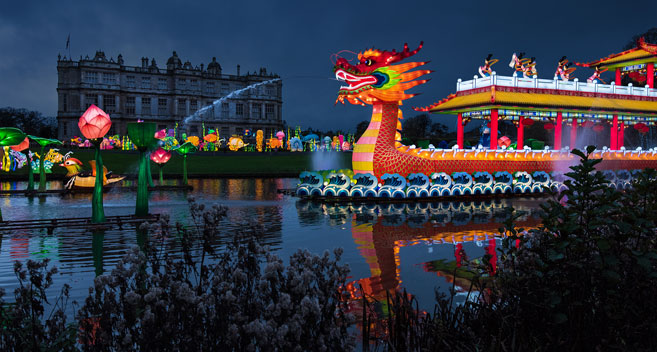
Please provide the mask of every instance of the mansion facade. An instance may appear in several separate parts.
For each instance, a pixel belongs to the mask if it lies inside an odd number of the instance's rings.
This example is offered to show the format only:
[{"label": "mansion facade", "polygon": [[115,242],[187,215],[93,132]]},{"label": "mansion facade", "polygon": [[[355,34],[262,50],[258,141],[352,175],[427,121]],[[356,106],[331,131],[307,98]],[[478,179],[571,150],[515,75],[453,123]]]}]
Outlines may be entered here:
[{"label": "mansion facade", "polygon": [[247,129],[254,130],[263,129],[266,137],[283,128],[282,109],[282,82],[278,76],[269,73],[263,68],[256,72],[241,75],[239,64],[236,75],[223,74],[221,66],[214,58],[205,68],[203,64],[195,67],[188,61],[183,64],[175,51],[166,64],[166,68],[158,68],[155,59],[141,58],[141,66],[125,66],[122,55],[109,59],[99,50],[93,58],[86,57],[77,61],[59,57],[57,62],[58,80],[57,90],[58,96],[58,139],[63,140],[82,135],[77,126],[79,118],[91,104],[95,104],[109,114],[112,120],[112,127],[107,135],[127,135],[127,123],[140,120],[156,123],[158,130],[174,128],[178,122],[180,130],[200,137],[202,123],[208,129],[216,129],[222,139],[235,134],[240,135]]}]

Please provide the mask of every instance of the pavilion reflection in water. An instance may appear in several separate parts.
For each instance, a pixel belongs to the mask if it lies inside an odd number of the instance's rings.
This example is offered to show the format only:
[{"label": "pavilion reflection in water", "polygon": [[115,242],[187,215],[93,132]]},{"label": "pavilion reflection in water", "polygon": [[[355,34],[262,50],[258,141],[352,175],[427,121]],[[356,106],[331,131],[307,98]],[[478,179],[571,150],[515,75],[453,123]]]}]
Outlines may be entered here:
[{"label": "pavilion reflection in water", "polygon": [[[417,245],[454,245],[454,261],[465,255],[462,243],[475,242],[481,246],[486,246],[489,253],[494,253],[495,240],[500,238],[499,230],[507,216],[505,209],[513,204],[515,210],[525,213],[516,222],[516,226],[527,229],[536,227],[540,222],[536,201],[523,206],[523,201],[513,203],[505,198],[479,201],[459,202],[391,203],[382,204],[368,203],[351,203],[333,204],[307,200],[301,200],[296,203],[300,221],[304,224],[309,225],[326,219],[333,226],[350,222],[353,239],[360,253],[368,264],[371,276],[349,284],[354,298],[358,298],[363,294],[376,300],[385,300],[387,294],[400,289],[402,281],[400,274],[400,248]],[[448,281],[455,280],[443,269],[455,265],[442,259],[422,264],[425,270],[437,272],[438,276],[447,277]],[[364,292],[358,292],[361,285]]]}]

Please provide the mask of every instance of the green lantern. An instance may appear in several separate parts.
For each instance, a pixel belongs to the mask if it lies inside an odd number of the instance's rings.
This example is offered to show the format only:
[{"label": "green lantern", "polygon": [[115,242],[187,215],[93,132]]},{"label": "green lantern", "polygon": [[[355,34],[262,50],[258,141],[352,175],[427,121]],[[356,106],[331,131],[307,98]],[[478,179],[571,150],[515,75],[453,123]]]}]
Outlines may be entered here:
[{"label": "green lantern", "polygon": [[[11,127],[4,127],[0,129],[0,147],[10,146],[17,145],[24,141],[26,135],[19,129]],[[1,209],[0,210],[0,221],[3,221]]]},{"label": "green lantern", "polygon": [[151,175],[147,175],[149,159],[147,157],[147,153],[148,149],[153,147],[157,143],[157,139],[154,137],[156,130],[156,123],[141,122],[143,123],[128,123],[127,125],[128,135],[131,141],[140,152],[140,157],[138,179],[138,189],[135,216],[144,216],[148,215],[148,182],[147,178]]},{"label": "green lantern", "polygon": [[188,154],[192,154],[198,151],[198,148],[194,146],[191,142],[185,142],[176,149],[175,150],[177,153],[183,156],[183,185],[187,185],[188,184],[187,173],[187,156]]},{"label": "green lantern", "polygon": [[38,191],[43,193],[46,189],[46,177],[44,165],[45,157],[46,154],[45,149],[47,146],[54,145],[62,145],[62,142],[58,140],[45,138],[29,135],[28,137],[32,140],[38,143],[41,147],[41,152],[39,160],[39,186]]}]

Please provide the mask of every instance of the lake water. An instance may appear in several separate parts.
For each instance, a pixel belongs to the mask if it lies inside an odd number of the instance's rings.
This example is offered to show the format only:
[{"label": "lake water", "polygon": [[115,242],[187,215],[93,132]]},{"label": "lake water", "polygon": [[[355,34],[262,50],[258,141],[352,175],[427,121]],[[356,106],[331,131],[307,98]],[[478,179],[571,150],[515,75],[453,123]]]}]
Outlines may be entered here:
[{"label": "lake water", "polygon": [[[193,196],[200,204],[222,204],[230,208],[223,224],[227,237],[247,224],[256,222],[266,230],[265,241],[285,260],[298,249],[306,249],[318,254],[337,247],[344,248],[343,261],[350,265],[352,287],[361,287],[370,296],[385,300],[386,292],[405,289],[416,296],[422,309],[432,309],[436,290],[447,293],[453,284],[458,292],[468,291],[469,282],[452,276],[457,250],[471,259],[480,257],[502,243],[496,236],[504,218],[504,208],[512,206],[527,213],[518,223],[527,229],[539,225],[538,212],[541,198],[514,198],[461,202],[366,204],[330,204],[304,200],[277,193],[277,189],[295,187],[298,179],[190,179],[194,191],[155,191],[150,193],[150,213],[170,214],[172,221],[190,222],[188,197]],[[2,234],[0,250],[0,286],[11,292],[18,284],[13,272],[13,261],[49,258],[60,272],[55,281],[55,287],[70,283],[72,298],[82,302],[95,276],[111,270],[128,249],[138,245],[139,240],[133,227],[106,230],[103,236],[93,236],[89,230],[56,228],[50,235],[46,230],[10,231]],[[75,217],[91,217],[91,194],[26,198],[22,196],[1,196],[0,203],[5,220]],[[116,189],[104,194],[105,215],[129,215],[134,213],[136,192]],[[0,189],[25,189],[24,182],[0,182]],[[179,249],[174,238],[165,250],[174,252]],[[48,188],[61,188],[61,182],[53,181]],[[125,181],[127,185],[133,185],[135,181]]]}]

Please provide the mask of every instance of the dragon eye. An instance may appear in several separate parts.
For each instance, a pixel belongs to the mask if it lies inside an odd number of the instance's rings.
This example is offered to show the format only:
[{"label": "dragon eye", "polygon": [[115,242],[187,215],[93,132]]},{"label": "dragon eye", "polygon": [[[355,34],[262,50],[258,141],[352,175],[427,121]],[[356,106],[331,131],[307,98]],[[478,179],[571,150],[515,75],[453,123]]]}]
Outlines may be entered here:
[{"label": "dragon eye", "polygon": [[367,59],[366,58],[365,63],[367,66],[371,66],[373,63],[371,59]]}]

